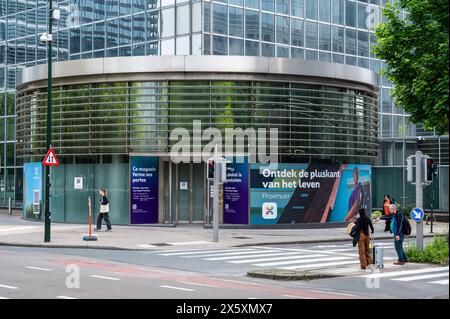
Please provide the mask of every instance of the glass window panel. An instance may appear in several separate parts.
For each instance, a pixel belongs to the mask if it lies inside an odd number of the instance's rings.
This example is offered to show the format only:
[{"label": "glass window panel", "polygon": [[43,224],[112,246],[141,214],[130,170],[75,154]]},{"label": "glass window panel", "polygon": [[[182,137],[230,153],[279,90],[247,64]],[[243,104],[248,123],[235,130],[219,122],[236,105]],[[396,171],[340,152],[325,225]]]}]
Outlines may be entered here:
[{"label": "glass window panel", "polygon": [[339,63],[344,64],[344,55],[334,54],[333,54],[332,58],[334,63]]},{"label": "glass window panel", "polygon": [[369,60],[364,58],[358,58],[358,66],[360,67],[369,69]]},{"label": "glass window panel", "polygon": [[[106,8],[105,4],[106,0],[93,0],[94,3],[93,8],[93,19],[97,21],[97,20],[101,20],[105,19],[106,9]],[[109,0],[107,1],[110,2]]]},{"label": "glass window panel", "polygon": [[323,22],[330,22],[331,20],[331,0],[319,0],[319,20]]},{"label": "glass window panel", "polygon": [[332,26],[332,40],[333,46],[332,48],[334,52],[344,53],[344,38],[345,40],[344,33],[344,28],[342,27]]},{"label": "glass window panel", "polygon": [[170,9],[166,9],[162,10],[162,24],[161,29],[162,27],[161,34],[162,38],[164,38],[174,36],[175,29],[174,20],[175,17],[174,8],[168,8]]},{"label": "glass window panel", "polygon": [[275,0],[261,0],[262,11],[263,10],[272,12],[276,12],[274,10],[274,4]]},{"label": "glass window panel", "polygon": [[218,36],[214,35],[213,38],[213,55],[226,55],[228,54],[227,39],[226,37]]},{"label": "glass window panel", "polygon": [[243,6],[244,0],[229,0],[229,4],[241,6]]},{"label": "glass window panel", "polygon": [[277,49],[277,57],[284,58],[289,58],[289,48],[287,47],[282,47],[278,46]]},{"label": "glass window panel", "polygon": [[291,0],[291,13],[293,16],[303,18],[304,16],[304,0]]},{"label": "glass window panel", "polygon": [[317,23],[307,21],[306,24],[306,47],[308,48],[312,48],[317,49],[318,47],[318,38]]},{"label": "glass window panel", "polygon": [[201,51],[202,47],[201,38],[202,40],[202,35],[200,34],[196,34],[192,36],[192,55],[201,55],[202,53]]},{"label": "glass window panel", "polygon": [[246,10],[245,13],[245,20],[246,18],[245,24],[246,28],[245,32],[246,38],[259,40],[259,12],[251,10]]},{"label": "glass window panel", "polygon": [[154,42],[148,42],[146,45],[146,50],[147,50],[146,54],[149,55],[159,55],[159,47],[158,43],[160,43],[156,41]]},{"label": "glass window panel", "polygon": [[83,52],[92,51],[92,25],[86,25],[81,27],[81,51]]},{"label": "glass window panel", "polygon": [[243,40],[230,38],[229,41],[229,55],[233,55],[242,56],[244,55],[244,42]]},{"label": "glass window panel", "polygon": [[296,19],[292,19],[291,22],[291,45],[296,46],[303,47],[304,45],[304,21],[302,20]]},{"label": "glass window panel", "polygon": [[204,23],[203,21],[204,27],[204,31],[207,32],[211,32],[210,29],[210,3],[208,2],[204,2]]},{"label": "glass window panel", "polygon": [[[133,13],[135,13],[145,11],[147,2],[147,0],[133,0]],[[155,1],[150,1],[153,2]]]},{"label": "glass window panel", "polygon": [[245,41],[245,55],[248,56],[259,56],[259,42],[251,41]]},{"label": "glass window panel", "polygon": [[351,29],[346,29],[346,53],[349,54],[356,55],[357,51],[356,53],[356,31]]},{"label": "glass window panel", "polygon": [[352,56],[346,56],[346,64],[351,65],[357,66],[357,58]]},{"label": "glass window panel", "polygon": [[358,55],[365,57],[369,57],[369,36],[368,32],[360,31],[358,31]]},{"label": "glass window panel", "polygon": [[159,27],[160,23],[159,14],[159,10],[155,10],[147,12],[147,29],[146,31],[147,41],[150,41],[159,39]]},{"label": "glass window panel", "polygon": [[119,10],[119,5],[118,0],[110,0],[106,1],[106,18],[113,18],[118,16]]},{"label": "glass window panel", "polygon": [[245,0],[245,3],[246,7],[250,8],[259,9],[259,0]]},{"label": "glass window panel", "polygon": [[382,99],[381,108],[383,113],[392,113],[392,100],[390,94],[390,90],[385,88],[383,88],[382,90],[382,94],[381,101]]},{"label": "glass window panel", "polygon": [[[243,27],[243,9],[233,7],[229,7],[229,16],[230,24],[229,28],[230,36],[243,37],[243,32],[244,34]],[[231,48],[231,43],[230,45],[230,50]]]},{"label": "glass window panel", "polygon": [[103,21],[102,23],[98,23],[93,25],[94,27],[94,50],[100,50],[105,48],[105,24]]},{"label": "glass window panel", "polygon": [[262,56],[269,57],[274,57],[275,55],[275,45],[273,44],[266,43],[262,43]]},{"label": "glass window panel", "polygon": [[143,42],[142,44],[134,45],[132,48],[132,55],[135,56],[141,56],[145,55],[145,45]]},{"label": "glass window panel", "polygon": [[80,52],[80,29],[72,29],[70,32],[70,52],[71,54]]},{"label": "glass window panel", "polygon": [[116,20],[109,20],[111,21],[107,21],[106,28],[106,46],[107,48],[117,46],[118,44],[118,21]]},{"label": "glass window panel", "polygon": [[352,27],[356,27],[356,4],[354,1],[346,0],[346,25]]},{"label": "glass window panel", "polygon": [[133,28],[132,32],[133,38],[133,43],[144,42],[145,40],[145,18],[144,14],[137,14],[139,15],[134,15],[132,18],[133,24]]},{"label": "glass window panel", "polygon": [[120,45],[124,45],[132,43],[131,42],[132,37],[131,26],[131,17],[126,17],[119,19],[120,33],[119,37]]},{"label": "glass window panel", "polygon": [[119,56],[130,56],[132,55],[132,51],[131,46],[125,46],[127,47],[123,47],[119,48]]},{"label": "glass window panel", "polygon": [[209,34],[205,34],[204,37],[203,47],[203,51],[205,55],[210,55],[211,53],[211,45],[210,41],[211,38]]},{"label": "glass window panel", "polygon": [[319,48],[320,50],[331,51],[331,26],[329,25],[319,24]]},{"label": "glass window panel", "polygon": [[289,0],[276,0],[276,5],[277,13],[284,14],[288,15],[290,13],[290,9]]},{"label": "glass window panel", "polygon": [[344,4],[344,0],[333,0],[331,4],[332,4],[332,11],[331,9],[332,15],[332,22],[336,24],[340,24],[342,25],[344,24],[344,20],[345,14],[344,15],[345,9]]},{"label": "glass window panel", "polygon": [[271,42],[275,42],[275,16],[271,14],[263,13],[262,12],[261,31],[262,35],[261,39],[262,41]]},{"label": "glass window panel", "polygon": [[319,52],[319,60],[325,62],[331,62],[331,54],[329,53],[323,52]]},{"label": "glass window panel", "polygon": [[376,58],[375,54],[373,52],[373,48],[378,46],[378,43],[377,38],[374,33],[370,33],[369,37],[370,39],[370,49],[369,47],[370,53],[370,57],[372,58]]},{"label": "glass window panel", "polygon": [[306,0],[306,12],[305,16],[308,20],[309,19],[317,20],[318,7],[317,0]]},{"label": "glass window panel", "polygon": [[176,42],[176,49],[177,55],[189,55],[190,53],[190,49],[189,36],[185,36],[183,37],[177,37]]},{"label": "glass window panel", "polygon": [[277,23],[276,28],[277,32],[276,39],[277,43],[284,44],[289,44],[289,18],[281,16],[277,16],[276,23]]},{"label": "glass window panel", "polygon": [[227,11],[227,7],[223,5],[218,4],[214,4],[213,7],[213,32],[215,33],[227,35],[228,24]]},{"label": "glass window panel", "polygon": [[184,5],[182,6],[178,6],[177,9],[177,20],[176,25],[177,31],[177,35],[186,34],[190,33],[190,12],[189,5]]},{"label": "glass window panel", "polygon": [[131,1],[129,0],[119,0],[120,12],[119,10],[120,15],[127,15],[131,13]]},{"label": "glass window panel", "polygon": [[318,52],[316,51],[306,50],[305,54],[305,58],[308,60],[317,60],[318,58]]},{"label": "glass window panel", "polygon": [[358,28],[364,29],[368,29],[369,25],[368,24],[368,5],[362,4],[358,4]]},{"label": "glass window panel", "polygon": [[201,2],[197,2],[192,4],[192,32],[200,32],[201,30],[201,16],[202,18],[201,11]]},{"label": "glass window panel", "polygon": [[161,55],[175,55],[175,43],[174,39],[168,39],[170,40],[165,40],[161,41]]},{"label": "glass window panel", "polygon": [[[118,55],[118,49],[116,48],[112,49],[107,49],[105,55],[107,57],[117,57]],[[71,58],[72,60],[72,55]]]},{"label": "glass window panel", "polygon": [[295,47],[291,48],[291,58],[296,59],[304,59],[304,49],[294,48]]}]

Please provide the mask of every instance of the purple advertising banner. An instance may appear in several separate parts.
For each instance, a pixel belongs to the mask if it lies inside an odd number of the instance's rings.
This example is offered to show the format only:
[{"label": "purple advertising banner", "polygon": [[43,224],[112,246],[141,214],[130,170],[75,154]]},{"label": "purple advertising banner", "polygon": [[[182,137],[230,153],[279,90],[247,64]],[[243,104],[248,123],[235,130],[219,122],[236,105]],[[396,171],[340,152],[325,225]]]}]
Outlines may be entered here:
[{"label": "purple advertising banner", "polygon": [[137,224],[158,223],[158,173],[159,157],[133,156],[130,159],[130,220],[131,224]]},{"label": "purple advertising banner", "polygon": [[223,203],[224,204],[223,219],[225,224],[248,224],[249,220],[248,214],[249,196],[248,173],[249,167],[248,163],[227,163],[227,178],[224,184]]}]

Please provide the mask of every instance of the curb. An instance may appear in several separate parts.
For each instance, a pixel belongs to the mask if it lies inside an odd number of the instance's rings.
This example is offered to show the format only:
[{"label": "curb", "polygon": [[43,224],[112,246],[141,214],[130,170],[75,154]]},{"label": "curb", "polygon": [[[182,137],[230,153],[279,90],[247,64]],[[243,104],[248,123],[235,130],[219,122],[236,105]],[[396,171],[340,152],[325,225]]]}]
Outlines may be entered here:
[{"label": "curb", "polygon": [[121,247],[109,246],[100,246],[78,245],[74,245],[54,244],[50,245],[42,244],[32,244],[24,243],[4,242],[0,242],[0,246],[15,247],[23,247],[46,248],[59,248],[82,249],[94,249],[111,250],[134,251],[146,251],[145,249],[125,248]]},{"label": "curb", "polygon": [[[273,270],[267,270],[263,271],[260,270],[256,271],[248,271],[247,276],[255,278],[268,279],[274,280],[293,281],[305,281],[317,279],[333,278],[337,277],[341,277],[341,276],[330,274],[325,274],[319,273],[309,274],[306,272],[290,272],[292,273],[287,272],[279,274],[273,272]],[[272,273],[268,272],[272,271]]]}]

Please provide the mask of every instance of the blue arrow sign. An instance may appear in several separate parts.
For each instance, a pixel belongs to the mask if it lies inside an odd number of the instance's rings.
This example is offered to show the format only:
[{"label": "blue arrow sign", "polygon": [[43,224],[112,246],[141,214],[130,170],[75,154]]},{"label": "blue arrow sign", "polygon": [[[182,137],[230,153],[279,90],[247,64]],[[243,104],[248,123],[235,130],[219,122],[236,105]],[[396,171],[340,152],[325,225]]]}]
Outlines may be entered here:
[{"label": "blue arrow sign", "polygon": [[412,219],[417,222],[421,222],[423,219],[424,215],[424,211],[420,208],[417,207],[413,209],[412,210],[410,214]]}]

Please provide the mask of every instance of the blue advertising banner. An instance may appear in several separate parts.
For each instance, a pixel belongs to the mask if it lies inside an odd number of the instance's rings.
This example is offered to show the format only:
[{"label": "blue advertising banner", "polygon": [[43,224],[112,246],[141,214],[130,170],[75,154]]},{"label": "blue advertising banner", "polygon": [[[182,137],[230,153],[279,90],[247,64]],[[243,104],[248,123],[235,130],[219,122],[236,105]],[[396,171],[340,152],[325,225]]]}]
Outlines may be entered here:
[{"label": "blue advertising banner", "polygon": [[23,218],[39,219],[41,218],[42,206],[42,189],[43,185],[42,166],[41,162],[35,162],[31,163],[24,163],[23,174],[24,193],[23,204]]},{"label": "blue advertising banner", "polygon": [[248,173],[249,165],[247,162],[243,163],[236,163],[227,163],[227,178],[224,187],[223,199],[224,203],[223,220],[225,224],[248,224],[249,220],[248,215],[248,197],[249,193],[248,184]]},{"label": "blue advertising banner", "polygon": [[250,212],[250,224],[323,223],[349,221],[355,218],[359,208],[365,208],[367,215],[371,213],[370,187],[371,183],[371,165],[335,164],[278,164],[275,169],[259,164],[252,164],[250,173],[251,189]]},{"label": "blue advertising banner", "polygon": [[159,159],[158,157],[136,156],[131,156],[130,160],[130,220],[131,224],[135,224],[158,223],[158,179]]}]

